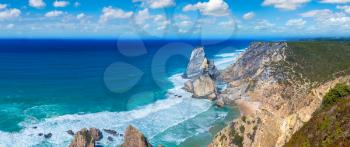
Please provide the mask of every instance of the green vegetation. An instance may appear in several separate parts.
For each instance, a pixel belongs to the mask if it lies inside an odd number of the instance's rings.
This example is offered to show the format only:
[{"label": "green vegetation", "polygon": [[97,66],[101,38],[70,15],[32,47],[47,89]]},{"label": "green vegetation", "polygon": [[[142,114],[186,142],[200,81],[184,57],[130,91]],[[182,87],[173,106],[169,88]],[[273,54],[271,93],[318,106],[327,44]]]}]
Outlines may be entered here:
[{"label": "green vegetation", "polygon": [[340,76],[350,74],[350,41],[306,41],[304,42],[288,42],[289,50],[287,50],[287,57],[286,59],[287,63],[283,63],[290,67],[293,69],[286,69],[293,73],[298,73],[295,78],[298,80],[307,80],[319,84],[326,81],[333,79]]},{"label": "green vegetation", "polygon": [[231,140],[232,138],[232,143],[238,146],[239,147],[243,147],[243,138],[244,140],[243,136],[241,136],[234,130],[236,129],[232,129],[231,136],[232,136]]},{"label": "green vegetation", "polygon": [[323,99],[323,102],[322,103],[324,107],[329,106],[333,104],[339,100],[340,98],[350,95],[350,86],[349,86],[345,84],[338,84],[328,92]]},{"label": "green vegetation", "polygon": [[[301,146],[305,147],[314,146],[330,147],[335,146],[350,146],[350,96],[346,97],[339,97],[334,101],[330,101],[333,103],[327,103],[327,107],[323,107],[313,114],[314,115],[300,130],[296,132],[285,146],[288,147],[297,147]],[[340,84],[328,92],[330,93],[334,93],[334,89],[339,90],[345,88],[344,84]]]}]

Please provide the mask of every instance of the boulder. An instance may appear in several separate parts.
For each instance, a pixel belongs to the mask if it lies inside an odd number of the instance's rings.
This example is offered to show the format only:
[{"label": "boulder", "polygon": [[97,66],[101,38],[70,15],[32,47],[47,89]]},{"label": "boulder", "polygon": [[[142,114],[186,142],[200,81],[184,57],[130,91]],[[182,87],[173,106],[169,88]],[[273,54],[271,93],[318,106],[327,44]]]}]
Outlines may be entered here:
[{"label": "boulder", "polygon": [[193,90],[193,85],[191,80],[190,80],[186,82],[184,86],[184,88],[187,92],[191,92],[192,94]]},{"label": "boulder", "polygon": [[109,129],[103,129],[104,132],[105,130],[105,132],[114,136],[118,136],[118,135],[117,131]]},{"label": "boulder", "polygon": [[150,142],[149,144],[146,137],[138,130],[134,127],[130,125],[126,129],[124,137],[124,143],[120,146],[123,147],[151,147],[151,146]]},{"label": "boulder", "polygon": [[216,105],[219,107],[224,107],[225,105],[223,98],[220,98],[216,100]]},{"label": "boulder", "polygon": [[71,130],[69,130],[65,132],[69,133],[68,134],[73,136],[74,134],[75,133]]},{"label": "boulder", "polygon": [[74,139],[73,140],[69,146],[70,147],[95,147],[95,141],[99,141],[103,137],[101,131],[98,129],[94,128],[90,128],[90,130],[89,130],[85,128],[80,131],[79,131],[74,135]]},{"label": "boulder", "polygon": [[215,94],[216,90],[216,88],[215,81],[207,74],[203,75],[202,75],[198,78],[193,81],[193,97],[200,98],[204,97],[208,97],[210,95]]}]

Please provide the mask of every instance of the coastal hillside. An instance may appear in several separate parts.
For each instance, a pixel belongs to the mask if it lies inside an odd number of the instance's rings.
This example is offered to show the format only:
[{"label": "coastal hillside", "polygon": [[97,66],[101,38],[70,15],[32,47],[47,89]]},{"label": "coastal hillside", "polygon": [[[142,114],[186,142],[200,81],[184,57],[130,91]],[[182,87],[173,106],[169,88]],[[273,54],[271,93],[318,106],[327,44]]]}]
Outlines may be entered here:
[{"label": "coastal hillside", "polygon": [[343,84],[338,84],[327,93],[325,97],[321,107],[314,113],[312,118],[298,131],[294,134],[290,140],[286,145],[286,147],[297,147],[304,146],[302,147],[319,146],[350,146],[350,86]]},{"label": "coastal hillside", "polygon": [[208,146],[282,146],[286,144],[294,133],[298,131],[305,123],[309,121],[313,114],[321,105],[324,95],[333,87],[338,83],[348,83],[350,80],[350,42],[332,41],[306,41],[302,42],[276,42],[272,43],[262,42],[254,42],[249,47],[233,65],[222,72],[221,76],[229,85],[227,89],[220,95],[226,102],[233,102],[239,105],[242,113],[241,118],[236,119],[214,137],[213,143]]}]

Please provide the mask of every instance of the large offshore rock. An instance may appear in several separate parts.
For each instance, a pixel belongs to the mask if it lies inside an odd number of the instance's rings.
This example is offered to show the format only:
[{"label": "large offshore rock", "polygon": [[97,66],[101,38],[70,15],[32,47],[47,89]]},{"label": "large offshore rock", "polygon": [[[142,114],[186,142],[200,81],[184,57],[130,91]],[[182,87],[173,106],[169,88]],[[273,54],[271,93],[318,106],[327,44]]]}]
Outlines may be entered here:
[{"label": "large offshore rock", "polygon": [[192,52],[190,60],[187,67],[185,75],[187,78],[194,79],[206,73],[207,73],[214,79],[216,79],[219,75],[219,73],[214,64],[214,62],[208,60],[205,55],[204,48],[202,47],[198,47],[200,48],[195,48]]},{"label": "large offshore rock", "polygon": [[80,131],[79,131],[74,135],[74,139],[73,140],[69,146],[70,147],[95,147],[95,141],[98,141],[102,139],[102,134],[100,130],[95,128],[90,128],[90,130],[89,130],[85,128]]},{"label": "large offshore rock", "polygon": [[120,146],[123,147],[151,147],[152,145],[148,143],[147,138],[138,130],[134,127],[130,125],[129,125],[126,130],[124,136],[124,143]]},{"label": "large offshore rock", "polygon": [[197,79],[196,78],[193,82],[193,97],[199,97],[197,98],[207,97],[211,95],[215,94],[216,90],[216,88],[215,81],[207,74],[199,76]]}]

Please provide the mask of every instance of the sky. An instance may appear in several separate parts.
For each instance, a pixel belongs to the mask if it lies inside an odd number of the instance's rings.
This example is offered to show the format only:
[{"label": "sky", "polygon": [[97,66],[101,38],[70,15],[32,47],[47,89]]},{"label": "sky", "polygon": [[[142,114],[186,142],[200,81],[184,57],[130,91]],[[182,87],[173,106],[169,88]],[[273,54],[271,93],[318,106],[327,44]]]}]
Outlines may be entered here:
[{"label": "sky", "polygon": [[0,38],[126,38],[183,38],[187,39],[196,38],[253,38],[276,37],[346,37],[350,36],[350,0],[200,0],[92,0],[0,0]]}]

